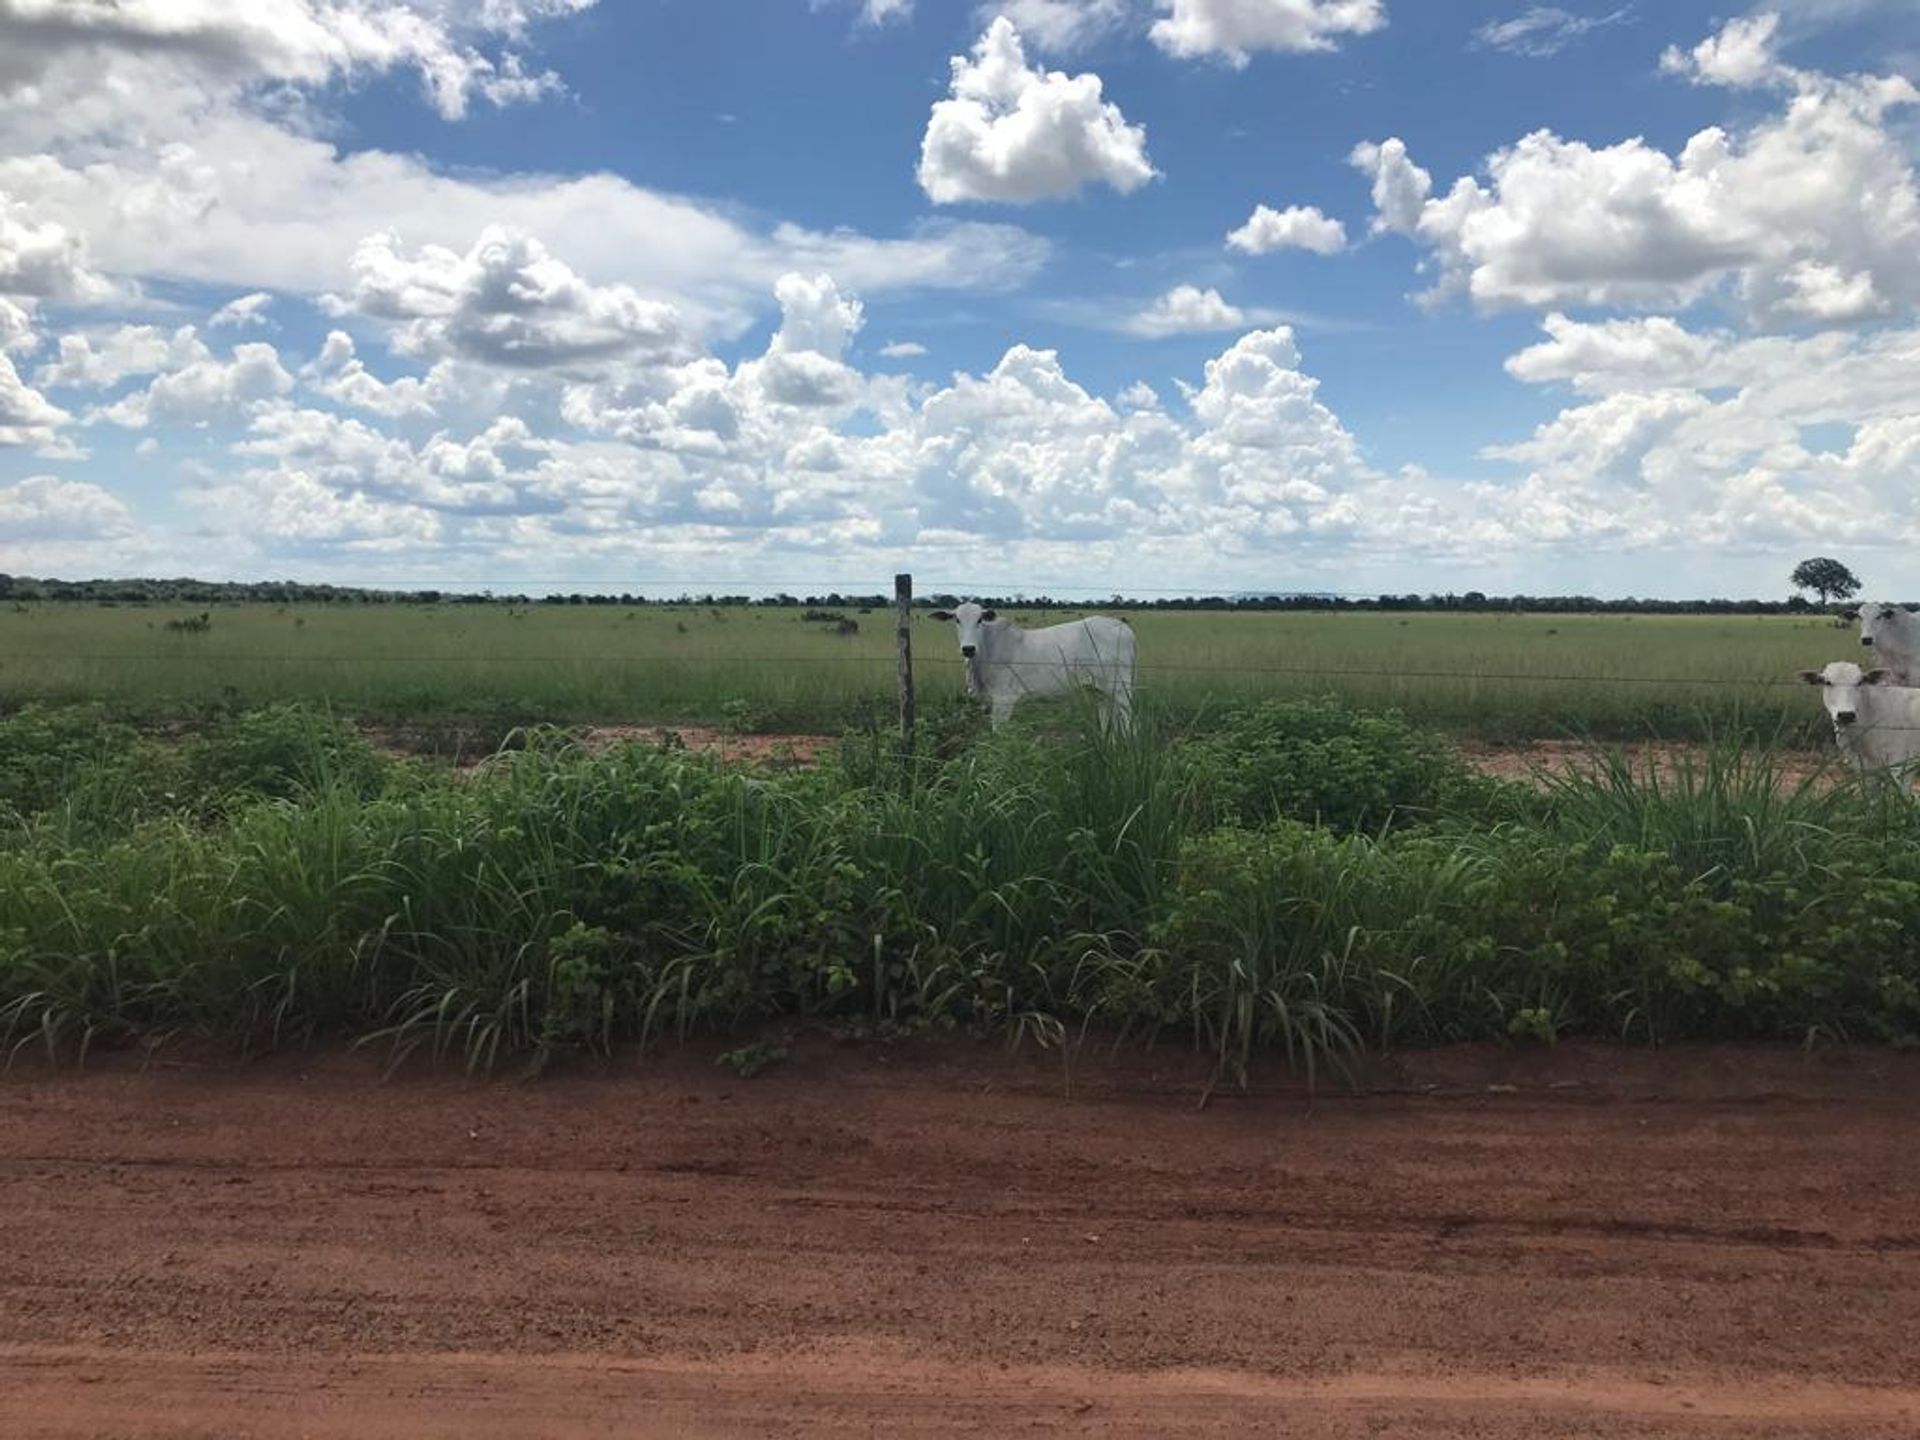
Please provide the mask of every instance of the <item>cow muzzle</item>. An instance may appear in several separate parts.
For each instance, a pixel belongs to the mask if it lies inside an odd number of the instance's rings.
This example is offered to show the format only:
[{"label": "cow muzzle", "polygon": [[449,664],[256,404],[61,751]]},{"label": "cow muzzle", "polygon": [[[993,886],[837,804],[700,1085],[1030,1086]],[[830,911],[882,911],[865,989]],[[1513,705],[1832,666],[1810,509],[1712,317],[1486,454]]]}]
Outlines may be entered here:
[{"label": "cow muzzle", "polygon": [[1860,639],[1861,646],[1871,647],[1875,644],[1872,636],[1862,636]]},{"label": "cow muzzle", "polygon": [[969,659],[975,658],[977,646],[971,645],[962,645],[960,648],[963,657]]},{"label": "cow muzzle", "polygon": [[1855,711],[1841,711],[1835,713],[1833,717],[1836,724],[1842,726],[1851,726],[1856,722],[1857,716]]}]

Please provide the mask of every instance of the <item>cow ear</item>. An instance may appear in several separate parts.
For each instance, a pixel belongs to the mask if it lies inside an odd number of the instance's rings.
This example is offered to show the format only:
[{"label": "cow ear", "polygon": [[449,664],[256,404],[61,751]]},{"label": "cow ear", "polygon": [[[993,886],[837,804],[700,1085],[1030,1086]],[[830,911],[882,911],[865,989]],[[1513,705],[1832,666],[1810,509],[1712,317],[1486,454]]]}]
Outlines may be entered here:
[{"label": "cow ear", "polygon": [[981,619],[986,622],[991,622],[997,620],[997,611],[989,608],[982,613]]},{"label": "cow ear", "polygon": [[1803,670],[1798,672],[1800,680],[1811,685],[1823,685],[1826,679],[1822,672],[1814,670]]},{"label": "cow ear", "polygon": [[952,611],[938,610],[930,613],[928,618],[938,621],[952,621],[955,617]]},{"label": "cow ear", "polygon": [[1862,677],[1862,683],[1868,685],[1881,685],[1888,679],[1892,672],[1886,668],[1877,668],[1865,673]]},{"label": "cow ear", "polygon": [[1857,622],[1861,617],[1860,609],[1856,608],[1851,610],[1841,612],[1840,618],[1852,622]]}]

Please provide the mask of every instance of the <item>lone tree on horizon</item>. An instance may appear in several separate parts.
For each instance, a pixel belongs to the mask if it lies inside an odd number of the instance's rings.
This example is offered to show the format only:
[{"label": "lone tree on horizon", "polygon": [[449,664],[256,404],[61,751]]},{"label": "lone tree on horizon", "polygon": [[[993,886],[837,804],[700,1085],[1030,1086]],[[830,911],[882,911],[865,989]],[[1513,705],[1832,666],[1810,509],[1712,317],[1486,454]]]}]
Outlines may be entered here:
[{"label": "lone tree on horizon", "polygon": [[1801,562],[1792,572],[1791,583],[1797,589],[1815,591],[1823,606],[1834,599],[1846,600],[1859,592],[1861,583],[1848,567],[1835,559],[1824,557],[1814,557]]}]

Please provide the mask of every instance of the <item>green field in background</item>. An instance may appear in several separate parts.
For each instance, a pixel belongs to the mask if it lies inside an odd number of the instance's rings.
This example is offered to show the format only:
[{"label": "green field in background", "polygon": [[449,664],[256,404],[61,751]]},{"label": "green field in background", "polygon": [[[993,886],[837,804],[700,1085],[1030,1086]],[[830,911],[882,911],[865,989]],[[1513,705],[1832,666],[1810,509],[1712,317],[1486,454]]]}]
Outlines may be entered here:
[{"label": "green field in background", "polygon": [[[895,691],[893,615],[842,610],[860,629],[845,637],[789,608],[666,606],[213,606],[205,633],[169,632],[166,622],[199,613],[199,607],[41,603],[0,608],[0,702],[100,700],[141,712],[176,712],[210,704],[314,699],[374,721],[428,721],[469,716],[598,723],[721,722],[788,730],[831,727],[888,713]],[[1571,734],[1688,736],[1734,722],[1818,734],[1818,698],[1791,683],[1794,671],[1861,654],[1853,634],[1823,617],[1460,614],[1135,612],[1141,702],[1183,712],[1250,697],[1333,695],[1366,705],[1391,706],[1455,732],[1501,738]],[[913,628],[919,687],[930,704],[960,692],[962,674],[951,627],[917,613]],[[1015,617],[1038,626],[1089,612],[1051,611]]]}]

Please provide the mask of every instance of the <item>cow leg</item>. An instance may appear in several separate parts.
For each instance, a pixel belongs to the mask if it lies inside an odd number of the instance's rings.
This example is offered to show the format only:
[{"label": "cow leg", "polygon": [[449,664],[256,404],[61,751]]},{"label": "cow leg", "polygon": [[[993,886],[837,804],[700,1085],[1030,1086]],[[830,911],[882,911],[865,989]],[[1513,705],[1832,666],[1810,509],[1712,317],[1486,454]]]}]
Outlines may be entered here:
[{"label": "cow leg", "polygon": [[997,692],[991,696],[991,726],[996,730],[1002,728],[1011,716],[1017,698],[1013,693]]},{"label": "cow leg", "polygon": [[1127,734],[1131,732],[1132,726],[1130,690],[1124,688],[1117,688],[1107,694],[1103,708],[1108,734]]}]

